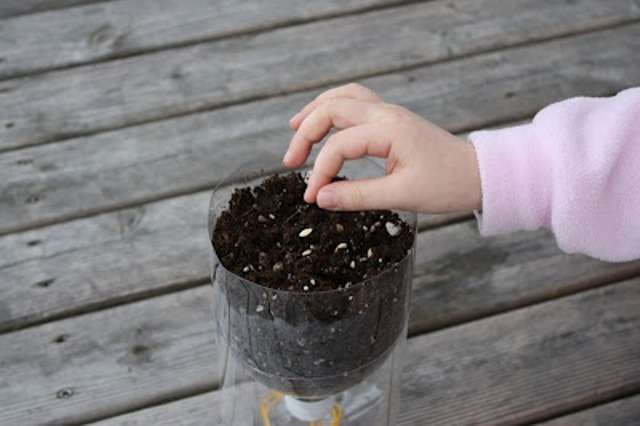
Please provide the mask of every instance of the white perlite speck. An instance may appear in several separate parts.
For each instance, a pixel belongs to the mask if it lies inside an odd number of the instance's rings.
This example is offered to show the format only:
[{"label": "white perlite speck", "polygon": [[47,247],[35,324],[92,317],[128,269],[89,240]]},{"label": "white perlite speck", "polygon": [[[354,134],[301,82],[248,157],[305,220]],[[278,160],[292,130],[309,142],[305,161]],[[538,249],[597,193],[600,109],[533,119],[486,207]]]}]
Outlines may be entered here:
[{"label": "white perlite speck", "polygon": [[299,237],[304,238],[310,235],[313,231],[313,229],[311,228],[306,228],[299,232]]},{"label": "white perlite speck", "polygon": [[313,286],[317,285],[316,284],[316,283],[315,279],[311,278],[313,279],[310,279],[310,284]]},{"label": "white perlite speck", "polygon": [[338,252],[339,250],[346,249],[347,247],[347,243],[343,242],[337,245],[334,251],[334,252]]},{"label": "white perlite speck", "polygon": [[259,312],[257,313],[264,311],[264,306],[260,305],[257,305],[256,308],[256,312]]},{"label": "white perlite speck", "polygon": [[353,269],[355,269],[356,263],[355,265],[355,261],[352,260],[350,263],[350,267]]},{"label": "white perlite speck", "polygon": [[249,272],[250,270],[250,266],[245,266],[242,271],[245,272]]},{"label": "white perlite speck", "polygon": [[367,252],[367,257],[370,258],[373,256],[373,251],[370,247]]},{"label": "white perlite speck", "polygon": [[310,249],[308,249],[302,252],[302,256],[309,256],[312,252],[312,250]]},{"label": "white perlite speck", "polygon": [[390,236],[396,236],[400,234],[401,228],[400,226],[391,222],[386,222],[385,225],[387,232]]},{"label": "white perlite speck", "polygon": [[309,291],[309,286],[305,285],[303,288],[304,291]]}]

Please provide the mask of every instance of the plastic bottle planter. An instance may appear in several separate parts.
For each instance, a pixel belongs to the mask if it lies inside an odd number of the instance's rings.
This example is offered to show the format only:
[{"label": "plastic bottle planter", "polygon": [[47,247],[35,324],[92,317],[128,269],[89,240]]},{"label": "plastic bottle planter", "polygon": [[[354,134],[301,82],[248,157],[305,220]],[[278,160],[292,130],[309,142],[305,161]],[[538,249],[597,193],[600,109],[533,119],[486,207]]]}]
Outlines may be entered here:
[{"label": "plastic bottle planter", "polygon": [[[332,424],[351,425],[394,425],[392,401],[397,398],[400,366],[398,356],[405,346],[415,248],[415,243],[404,259],[368,280],[337,290],[314,292],[275,290],[247,280],[228,270],[221,264],[214,249],[212,255],[213,306],[223,392],[228,390],[234,401],[225,400],[226,411],[235,410],[232,417],[225,417],[225,425],[256,425],[273,426],[324,423],[296,423],[306,419],[299,414],[276,423],[269,420],[269,405],[288,412],[282,420],[298,410],[307,415],[328,400],[335,401]],[[230,193],[214,193],[209,219],[210,237],[218,215],[227,205]],[[347,411],[367,411],[367,404],[378,405],[377,412],[368,416]],[[399,214],[404,221],[415,228],[416,217],[412,214]],[[260,387],[260,391],[238,391]],[[357,402],[347,408],[349,398]],[[377,385],[365,387],[367,380]],[[246,387],[248,382],[258,382],[252,387]],[[365,396],[359,399],[355,397],[358,392]],[[248,410],[259,414],[247,414]],[[244,404],[246,409],[237,409]]]},{"label": "plastic bottle planter", "polygon": [[301,397],[317,398],[335,394],[356,385],[382,362],[404,330],[407,318],[413,256],[411,252],[403,261],[368,281],[356,284],[347,289],[312,293],[278,291],[247,281],[218,265],[215,275],[215,296],[218,306],[216,318],[218,331],[224,343],[229,346],[232,356],[240,360],[257,380],[270,388]]}]

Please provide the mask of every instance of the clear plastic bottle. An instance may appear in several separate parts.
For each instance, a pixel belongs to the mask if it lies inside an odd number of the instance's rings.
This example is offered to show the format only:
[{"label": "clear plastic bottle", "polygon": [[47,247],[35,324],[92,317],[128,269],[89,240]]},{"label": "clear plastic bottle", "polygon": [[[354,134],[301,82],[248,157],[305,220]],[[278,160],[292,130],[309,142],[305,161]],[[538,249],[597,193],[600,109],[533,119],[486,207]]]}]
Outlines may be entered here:
[{"label": "clear plastic bottle", "polygon": [[[212,249],[213,312],[216,328],[219,370],[222,379],[220,391],[224,399],[222,418],[224,426],[391,426],[396,424],[396,418],[402,360],[405,350],[415,246],[416,242],[403,260],[374,277],[338,290],[311,292],[276,290],[247,280],[226,269]],[[370,160],[358,160],[347,164],[342,173],[349,178],[375,177],[383,173],[382,168]],[[213,193],[209,217],[210,238],[219,213],[227,207],[231,191],[226,187]],[[415,228],[416,214],[398,212],[401,218]],[[260,181],[233,180],[238,186],[255,185]]]}]

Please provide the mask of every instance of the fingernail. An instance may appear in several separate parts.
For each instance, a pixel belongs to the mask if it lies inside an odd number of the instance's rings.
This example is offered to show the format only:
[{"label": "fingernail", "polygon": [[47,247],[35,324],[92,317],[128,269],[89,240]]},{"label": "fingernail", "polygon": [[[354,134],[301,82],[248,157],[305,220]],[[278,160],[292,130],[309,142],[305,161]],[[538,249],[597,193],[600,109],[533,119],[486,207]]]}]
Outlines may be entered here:
[{"label": "fingernail", "polygon": [[297,118],[299,117],[300,113],[299,111],[298,113],[297,113],[289,120],[289,124],[292,125]]},{"label": "fingernail", "polygon": [[292,155],[290,151],[291,150],[287,150],[283,158],[283,163],[287,164],[291,161],[291,157]]},{"label": "fingernail", "polygon": [[326,209],[333,209],[337,207],[337,196],[333,190],[325,189],[320,191],[317,197],[317,202],[320,207]]}]

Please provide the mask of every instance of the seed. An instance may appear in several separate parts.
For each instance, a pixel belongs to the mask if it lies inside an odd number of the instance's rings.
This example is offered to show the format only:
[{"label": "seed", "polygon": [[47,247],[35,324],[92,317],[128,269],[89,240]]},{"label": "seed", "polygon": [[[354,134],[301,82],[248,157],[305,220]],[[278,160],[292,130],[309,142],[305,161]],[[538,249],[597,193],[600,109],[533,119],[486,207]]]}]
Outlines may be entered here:
[{"label": "seed", "polygon": [[347,248],[347,244],[344,242],[342,242],[337,245],[334,251],[335,252],[336,252],[342,249],[346,249]]},{"label": "seed", "polygon": [[351,301],[355,298],[353,296],[349,296],[348,299],[350,301]]},{"label": "seed", "polygon": [[367,257],[370,258],[373,256],[373,251],[370,247],[367,252]]},{"label": "seed", "polygon": [[241,270],[244,272],[249,272],[250,270],[250,266],[246,266]]},{"label": "seed", "polygon": [[304,291],[309,291],[309,286],[305,285],[303,288]]},{"label": "seed", "polygon": [[341,233],[345,230],[344,229],[343,225],[342,225],[338,223],[335,225],[337,233]]},{"label": "seed", "polygon": [[302,176],[305,183],[308,183],[311,175],[311,172],[308,171],[304,173],[303,174]]},{"label": "seed", "polygon": [[312,250],[310,249],[308,249],[302,252],[302,256],[309,256],[312,252]]},{"label": "seed", "polygon": [[316,285],[316,283],[315,279],[311,278],[313,279],[310,279],[310,284],[314,286]]},{"label": "seed", "polygon": [[277,262],[273,265],[272,269],[274,272],[281,271],[283,268],[283,263],[281,262]]},{"label": "seed", "polygon": [[270,214],[268,215],[270,219],[275,220],[276,217],[274,216],[276,215]]},{"label": "seed", "polygon": [[353,269],[355,269],[356,263],[355,265],[355,261],[352,260],[350,263],[350,267]]},{"label": "seed", "polygon": [[387,231],[390,236],[395,236],[399,235],[401,230],[400,226],[391,222],[385,222],[385,227]]},{"label": "seed", "polygon": [[271,299],[275,301],[275,299],[276,301],[278,297],[277,294],[273,294],[271,298]]},{"label": "seed", "polygon": [[384,262],[383,261],[382,258],[379,258],[378,261],[380,263]]},{"label": "seed", "polygon": [[260,305],[257,305],[256,309],[256,313],[257,311],[258,313],[263,311],[264,310],[264,306]]},{"label": "seed", "polygon": [[258,218],[258,222],[263,223],[269,222],[268,221],[268,220],[265,216],[261,215],[259,215]]},{"label": "seed", "polygon": [[362,228],[365,232],[368,231],[368,227],[366,226],[362,226]]},{"label": "seed", "polygon": [[304,238],[310,235],[313,231],[313,229],[311,228],[305,228],[299,233],[299,237]]}]

